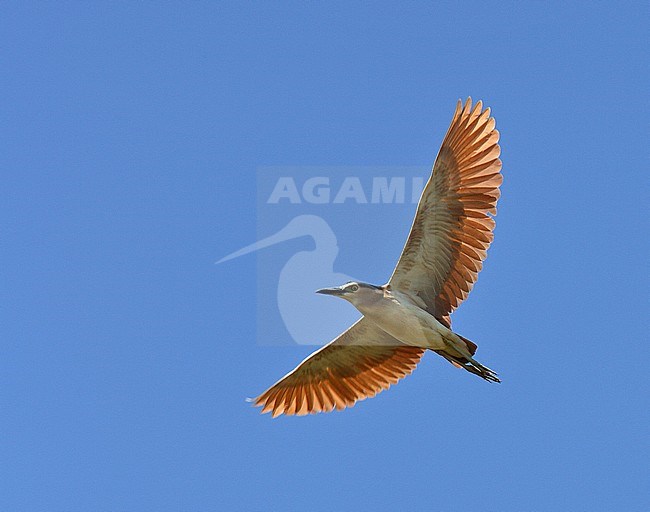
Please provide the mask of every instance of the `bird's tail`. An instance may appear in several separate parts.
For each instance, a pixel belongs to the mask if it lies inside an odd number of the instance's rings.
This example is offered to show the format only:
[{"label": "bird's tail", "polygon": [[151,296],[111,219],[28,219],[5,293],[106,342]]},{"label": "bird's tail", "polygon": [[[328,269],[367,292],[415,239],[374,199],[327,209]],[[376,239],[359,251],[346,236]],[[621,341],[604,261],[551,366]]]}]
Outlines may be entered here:
[{"label": "bird's tail", "polygon": [[471,341],[459,335],[457,335],[465,344],[469,353],[469,357],[450,353],[450,351],[440,350],[434,351],[446,359],[455,366],[459,368],[462,368],[473,374],[477,375],[487,381],[492,382],[501,382],[497,375],[494,371],[478,362],[472,357],[475,353],[477,349],[477,345]]},{"label": "bird's tail", "polygon": [[472,356],[476,353],[478,346],[474,343],[468,339],[460,335],[456,335],[466,344],[467,348]]}]

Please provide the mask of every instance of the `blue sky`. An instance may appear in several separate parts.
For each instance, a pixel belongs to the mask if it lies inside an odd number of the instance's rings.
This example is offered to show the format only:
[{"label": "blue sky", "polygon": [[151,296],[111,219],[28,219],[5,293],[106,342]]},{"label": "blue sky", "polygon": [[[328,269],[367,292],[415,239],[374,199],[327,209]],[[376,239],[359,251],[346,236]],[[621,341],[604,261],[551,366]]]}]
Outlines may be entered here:
[{"label": "blue sky", "polygon": [[[1,221],[0,509],[21,511],[342,510],[648,510],[647,472],[648,184],[648,7],[642,2],[499,3],[390,4],[116,3],[109,4],[9,2],[0,7],[1,118],[0,161],[3,176]],[[245,404],[311,351],[308,346],[260,344],[256,330],[258,281],[255,255],[214,266],[217,259],[257,239],[256,174],[261,166],[430,166],[458,98],[471,95],[492,107],[501,135],[504,180],[494,243],[476,288],[454,317],[454,328],[479,344],[479,359],[500,372],[502,385],[489,385],[429,353],[415,373],[387,392],[342,413],[272,420]],[[412,213],[406,209],[393,227],[362,224],[372,235],[341,241],[336,270],[376,283],[386,279],[407,233]],[[310,246],[298,239],[282,249],[289,252]]]}]

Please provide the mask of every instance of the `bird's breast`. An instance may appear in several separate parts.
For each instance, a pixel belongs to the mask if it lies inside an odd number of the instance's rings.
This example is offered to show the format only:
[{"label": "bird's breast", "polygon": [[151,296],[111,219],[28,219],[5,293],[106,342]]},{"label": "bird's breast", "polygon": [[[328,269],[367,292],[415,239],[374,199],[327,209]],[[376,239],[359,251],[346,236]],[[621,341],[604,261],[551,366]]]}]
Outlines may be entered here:
[{"label": "bird's breast", "polygon": [[435,349],[444,347],[440,330],[434,317],[420,308],[407,302],[392,298],[379,301],[370,307],[360,309],[365,316],[383,330],[405,344]]}]

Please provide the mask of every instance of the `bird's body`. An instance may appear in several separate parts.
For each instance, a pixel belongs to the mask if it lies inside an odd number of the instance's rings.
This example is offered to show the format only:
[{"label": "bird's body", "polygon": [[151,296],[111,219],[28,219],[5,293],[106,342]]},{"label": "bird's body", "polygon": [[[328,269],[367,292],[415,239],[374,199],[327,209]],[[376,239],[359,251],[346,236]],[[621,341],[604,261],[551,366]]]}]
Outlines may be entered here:
[{"label": "bird's body", "polygon": [[470,99],[464,104],[459,103],[434,165],[431,176],[422,194],[410,233],[392,276],[383,287],[356,282],[318,291],[350,301],[364,316],[335,339],[308,357],[301,364],[254,400],[263,412],[272,412],[273,416],[325,412],[352,406],[355,402],[375,395],[411,372],[426,350],[432,350],[456,366],[492,382],[500,382],[495,373],[473,358],[478,346],[451,330],[450,314],[467,296],[477,278],[493,237],[494,219],[502,176],[498,133],[489,109],[483,110],[480,101],[473,107]]},{"label": "bird's body", "polygon": [[421,305],[417,304],[416,299],[404,293],[390,290],[386,288],[380,288],[366,300],[360,300],[354,304],[361,313],[383,330],[401,342],[407,345],[436,350],[443,349],[445,345],[444,338],[450,336],[451,331],[440,323],[437,319],[423,309]]},{"label": "bird's body", "polygon": [[324,289],[317,292],[341,297],[349,301],[363,314],[365,319],[398,342],[413,347],[435,351],[453,363],[488,380],[499,382],[494,372],[481,364],[472,357],[477,347],[473,343],[454,332],[426,310],[426,304],[416,294],[394,290],[389,284],[380,287],[363,283],[351,282],[339,287]]}]

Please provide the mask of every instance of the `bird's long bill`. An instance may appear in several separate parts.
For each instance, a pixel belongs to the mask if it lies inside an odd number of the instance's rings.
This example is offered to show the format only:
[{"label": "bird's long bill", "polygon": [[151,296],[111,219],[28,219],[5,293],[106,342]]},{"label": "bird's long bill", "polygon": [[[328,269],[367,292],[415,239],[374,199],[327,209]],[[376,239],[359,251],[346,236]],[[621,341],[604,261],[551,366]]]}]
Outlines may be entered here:
[{"label": "bird's long bill", "polygon": [[316,293],[330,295],[336,296],[340,296],[344,293],[342,289],[339,287],[336,287],[332,288],[326,288],[317,290]]}]

